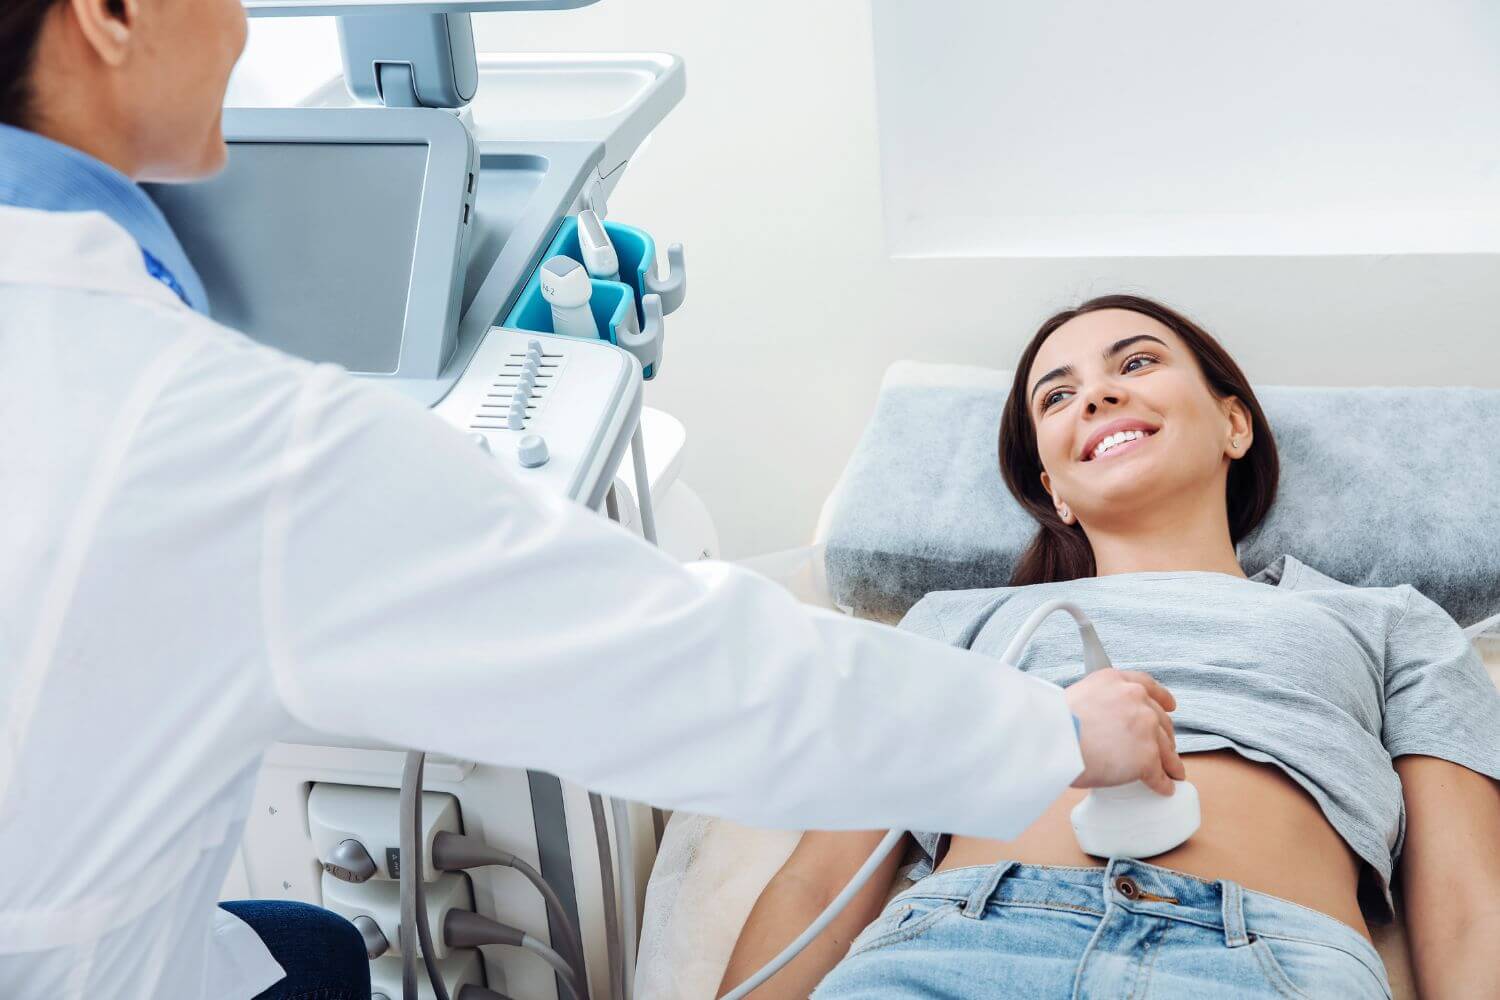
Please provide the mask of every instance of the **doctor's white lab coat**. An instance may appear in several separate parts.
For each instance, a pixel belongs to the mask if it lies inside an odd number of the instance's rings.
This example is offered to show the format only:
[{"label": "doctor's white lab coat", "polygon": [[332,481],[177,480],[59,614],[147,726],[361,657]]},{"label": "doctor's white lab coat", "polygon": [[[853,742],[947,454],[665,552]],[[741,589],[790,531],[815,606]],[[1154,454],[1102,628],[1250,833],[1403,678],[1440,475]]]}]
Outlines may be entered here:
[{"label": "doctor's white lab coat", "polygon": [[244,999],[282,975],[251,930],[214,907],[242,830],[262,752],[292,725],[552,773],[605,793],[767,826],[829,828],[898,826],[1012,837],[1082,770],[1070,717],[1059,689],[965,652],[797,604],[776,585],[724,564],[679,565],[585,508],[532,490],[419,405],[332,368],[289,359],[193,313],[144,271],[139,247],[103,215],[0,209],[0,997]]}]

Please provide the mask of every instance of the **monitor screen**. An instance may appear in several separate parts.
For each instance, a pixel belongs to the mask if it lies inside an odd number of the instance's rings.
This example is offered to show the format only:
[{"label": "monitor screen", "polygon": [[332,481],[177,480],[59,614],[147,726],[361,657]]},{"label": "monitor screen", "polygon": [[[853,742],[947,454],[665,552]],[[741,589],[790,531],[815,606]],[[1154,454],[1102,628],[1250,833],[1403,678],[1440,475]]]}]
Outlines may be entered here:
[{"label": "monitor screen", "polygon": [[188,185],[153,185],[148,190],[161,207],[207,287],[214,319],[272,347],[318,362],[333,362],[360,373],[395,373],[399,361],[429,149],[424,143],[232,142],[228,168],[212,180]]}]

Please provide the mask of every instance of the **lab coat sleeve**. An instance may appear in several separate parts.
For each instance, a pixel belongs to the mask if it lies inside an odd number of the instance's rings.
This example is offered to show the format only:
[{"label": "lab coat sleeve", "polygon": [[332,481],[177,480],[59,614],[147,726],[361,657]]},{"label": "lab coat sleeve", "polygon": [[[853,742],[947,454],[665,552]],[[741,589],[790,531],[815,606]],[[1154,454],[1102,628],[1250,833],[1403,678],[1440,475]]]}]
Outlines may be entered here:
[{"label": "lab coat sleeve", "polygon": [[262,572],[263,613],[272,678],[291,716],[319,730],[497,764],[544,770],[612,796],[724,816],[763,827],[935,829],[1001,838],[1018,835],[1080,772],[1083,766],[1061,690],[988,659],[908,633],[806,607],[770,581],[721,562],[680,565],[596,513],[525,486],[506,465],[413,403],[319,368],[310,376],[296,409],[283,468],[267,507]]}]

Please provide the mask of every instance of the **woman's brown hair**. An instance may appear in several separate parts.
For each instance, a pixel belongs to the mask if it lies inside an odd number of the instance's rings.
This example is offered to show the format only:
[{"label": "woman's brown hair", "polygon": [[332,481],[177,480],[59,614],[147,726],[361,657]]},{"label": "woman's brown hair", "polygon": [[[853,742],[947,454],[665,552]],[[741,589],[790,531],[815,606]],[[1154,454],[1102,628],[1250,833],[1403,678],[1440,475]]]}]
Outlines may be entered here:
[{"label": "woman's brown hair", "polygon": [[1173,331],[1190,348],[1212,392],[1219,398],[1235,397],[1245,405],[1252,419],[1253,442],[1246,454],[1231,464],[1225,493],[1232,540],[1236,544],[1262,521],[1274,502],[1279,479],[1279,461],[1273,435],[1248,380],[1234,360],[1210,334],[1181,314],[1157,302],[1137,296],[1120,294],[1097,297],[1047,319],[1030,341],[1016,367],[1014,382],[1002,416],[999,439],[999,467],[1009,491],[1039,524],[1039,530],[1020,557],[1009,584],[1016,586],[1063,581],[1096,575],[1093,551],[1081,527],[1062,522],[1040,480],[1042,469],[1025,384],[1036,355],[1049,336],[1068,321],[1088,313],[1108,309],[1127,310],[1155,319]]}]

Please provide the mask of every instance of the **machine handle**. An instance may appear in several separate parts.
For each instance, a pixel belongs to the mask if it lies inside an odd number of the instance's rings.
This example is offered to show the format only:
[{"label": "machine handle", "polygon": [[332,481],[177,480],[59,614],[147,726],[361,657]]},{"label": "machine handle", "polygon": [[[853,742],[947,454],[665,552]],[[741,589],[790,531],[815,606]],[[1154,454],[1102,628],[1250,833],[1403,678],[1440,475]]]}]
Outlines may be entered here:
[{"label": "machine handle", "polygon": [[642,297],[642,305],[645,316],[645,322],[641,331],[637,332],[623,328],[617,330],[619,346],[627,350],[639,360],[646,378],[654,378],[659,370],[663,350],[664,332],[664,308],[661,296],[652,292]]},{"label": "machine handle", "polygon": [[666,277],[659,277],[654,271],[646,276],[645,291],[660,296],[663,315],[668,315],[676,311],[682,305],[686,295],[687,284],[684,246],[680,243],[673,243],[668,248],[668,271]]}]

